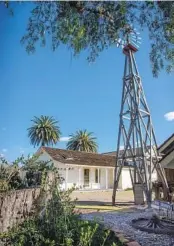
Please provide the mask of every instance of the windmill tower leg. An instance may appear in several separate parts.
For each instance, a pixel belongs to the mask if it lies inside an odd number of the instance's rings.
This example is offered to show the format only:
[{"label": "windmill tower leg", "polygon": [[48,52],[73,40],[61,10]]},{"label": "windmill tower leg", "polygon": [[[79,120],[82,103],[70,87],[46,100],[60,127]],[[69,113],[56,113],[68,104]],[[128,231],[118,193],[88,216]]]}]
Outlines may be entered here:
[{"label": "windmill tower leg", "polygon": [[[150,112],[146,100],[144,93],[140,76],[138,72],[137,66],[135,60],[134,53],[138,50],[129,43],[123,48],[123,52],[125,55],[125,61],[123,82],[122,97],[120,116],[118,139],[117,145],[116,162],[114,181],[113,193],[112,200],[113,205],[115,204],[116,190],[117,190],[120,177],[123,168],[125,164],[131,166],[134,170],[134,175],[132,175],[132,183],[134,184],[138,181],[142,184],[147,203],[149,207],[151,206],[152,196],[151,198],[152,190],[152,174],[155,170],[163,182],[164,194],[167,199],[168,193],[168,186],[164,170],[161,166],[159,162],[159,158],[155,136],[154,132]],[[119,148],[124,145],[124,149]]]}]

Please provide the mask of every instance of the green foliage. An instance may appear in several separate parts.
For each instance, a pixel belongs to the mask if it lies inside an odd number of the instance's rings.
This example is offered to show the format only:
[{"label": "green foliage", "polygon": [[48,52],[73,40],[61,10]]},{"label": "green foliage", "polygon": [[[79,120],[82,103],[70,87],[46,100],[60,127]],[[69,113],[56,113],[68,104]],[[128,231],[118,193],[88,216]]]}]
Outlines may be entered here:
[{"label": "green foliage", "polygon": [[56,169],[51,161],[43,161],[39,160],[39,154],[35,154],[35,155],[26,159],[24,159],[22,165],[21,170],[26,172],[25,178],[24,181],[25,187],[36,187],[41,185],[43,176],[47,175],[48,172],[57,172],[58,170]]},{"label": "green foliage", "polygon": [[173,71],[174,67],[174,33],[173,29],[174,23],[174,1],[160,1],[105,1],[59,1],[43,2],[36,2],[36,6],[31,13],[26,31],[26,35],[22,38],[21,42],[26,45],[26,49],[28,53],[33,53],[36,48],[36,44],[40,41],[41,46],[45,46],[47,40],[50,35],[53,50],[56,50],[60,44],[64,44],[74,51],[74,55],[78,55],[81,51],[86,50],[89,52],[88,61],[94,61],[101,51],[117,43],[117,38],[122,36],[125,24],[131,24],[141,30],[148,29],[151,48],[150,59],[152,66],[153,75],[157,76],[160,70],[165,67],[168,71]]},{"label": "green foliage", "polygon": [[[6,158],[0,158],[0,192],[4,192],[15,189],[21,189],[31,187],[37,187],[41,185],[42,183],[42,179],[47,176],[48,172],[53,172],[58,175],[58,170],[54,167],[52,162],[50,161],[43,161],[39,160],[39,155],[37,154],[30,157],[29,155],[26,159],[22,156],[16,159],[13,163],[9,164],[7,160],[4,159]],[[21,174],[25,172],[25,176]],[[60,176],[58,180],[61,180]]]},{"label": "green foliage", "polygon": [[123,246],[116,238],[114,233],[110,231],[103,228],[102,226],[95,222],[84,221],[80,219],[80,215],[74,212],[75,204],[70,198],[70,194],[73,190],[64,191],[60,191],[58,187],[59,179],[58,177],[52,186],[50,186],[51,198],[47,203],[43,205],[39,200],[36,206],[38,213],[31,218],[25,221],[20,225],[12,229],[7,233],[0,234],[0,239],[4,246],[48,246],[46,245],[55,246],[119,246]]},{"label": "green foliage", "polygon": [[0,158],[0,192],[3,192],[14,189],[18,189],[23,188],[23,183],[19,173],[20,169],[18,165],[18,161],[22,160],[19,158],[11,164],[8,163],[5,159],[6,158]]},{"label": "green foliage", "polygon": [[67,144],[67,149],[72,150],[80,151],[91,152],[97,152],[97,150],[98,146],[96,142],[96,138],[94,137],[92,132],[87,132],[87,130],[81,131],[83,130],[78,130],[80,131],[76,131],[76,133],[70,135],[70,139]]},{"label": "green foliage", "polygon": [[28,136],[30,139],[32,145],[37,146],[43,146],[56,144],[59,141],[61,132],[60,133],[60,129],[58,125],[58,121],[57,121],[52,117],[40,115],[42,116],[40,118],[36,117],[34,117],[34,119],[30,120],[34,123],[33,124],[29,129],[28,127]]}]

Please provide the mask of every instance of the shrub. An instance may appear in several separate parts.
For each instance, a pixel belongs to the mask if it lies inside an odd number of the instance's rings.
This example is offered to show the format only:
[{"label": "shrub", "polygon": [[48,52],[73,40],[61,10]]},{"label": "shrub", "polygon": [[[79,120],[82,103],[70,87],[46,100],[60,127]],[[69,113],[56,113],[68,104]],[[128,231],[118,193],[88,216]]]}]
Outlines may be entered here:
[{"label": "shrub", "polygon": [[[70,195],[74,188],[67,191],[60,190],[61,179],[58,172],[45,164],[34,166],[33,161],[29,166],[29,162],[25,165],[25,169],[34,172],[38,171],[41,173],[41,177],[40,181],[41,187],[40,197],[35,202],[35,213],[22,223],[11,229],[6,233],[0,234],[0,245],[9,246],[80,246],[121,246],[122,244],[118,242],[113,232],[104,228],[103,226],[96,222],[92,222],[81,220],[80,214],[75,213],[75,201],[70,200]],[[54,175],[51,184],[47,178],[47,175],[51,168]],[[30,176],[34,181],[33,176]]]},{"label": "shrub", "polygon": [[71,221],[71,226],[67,227],[65,223],[61,224],[57,229],[56,234],[52,226],[49,228],[50,223],[45,223],[41,224],[41,221],[33,220],[27,220],[22,224],[16,228],[12,230],[6,234],[2,234],[1,237],[3,237],[2,241],[4,246],[47,246],[90,246],[122,246],[122,243],[118,241],[113,231],[107,230],[102,226],[95,222],[89,221],[84,221],[74,217]]},{"label": "shrub", "polygon": [[52,190],[51,198],[43,208],[43,204],[37,204],[39,213],[28,219],[21,224],[14,228],[9,231],[8,233],[0,235],[4,246],[44,246],[108,246],[112,246],[123,245],[117,241],[115,235],[112,231],[103,228],[103,226],[96,222],[86,221],[80,219],[80,214],[76,214],[74,208],[74,201],[70,201],[70,194],[72,190],[61,192],[56,184]]}]

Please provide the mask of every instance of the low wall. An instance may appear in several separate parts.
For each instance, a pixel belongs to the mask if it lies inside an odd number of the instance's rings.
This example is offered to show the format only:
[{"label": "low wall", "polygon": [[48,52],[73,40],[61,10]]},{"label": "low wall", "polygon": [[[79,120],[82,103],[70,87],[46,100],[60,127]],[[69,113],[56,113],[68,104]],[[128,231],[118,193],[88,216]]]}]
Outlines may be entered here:
[{"label": "low wall", "polygon": [[30,215],[34,206],[34,203],[39,196],[40,194],[40,188],[33,188],[31,189],[27,189],[10,191],[6,193],[1,193],[0,196],[0,232],[4,232],[16,224],[23,221],[24,219]]}]

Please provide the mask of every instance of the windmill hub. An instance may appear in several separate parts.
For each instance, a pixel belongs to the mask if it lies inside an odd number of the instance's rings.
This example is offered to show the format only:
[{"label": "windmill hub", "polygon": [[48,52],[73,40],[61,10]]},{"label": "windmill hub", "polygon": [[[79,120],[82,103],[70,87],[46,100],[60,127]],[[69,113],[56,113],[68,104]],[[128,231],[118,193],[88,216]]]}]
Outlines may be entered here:
[{"label": "windmill hub", "polygon": [[133,51],[131,52],[136,52],[139,50],[137,48],[130,43],[128,44],[123,48],[123,52],[125,55],[129,55],[129,50]]}]

